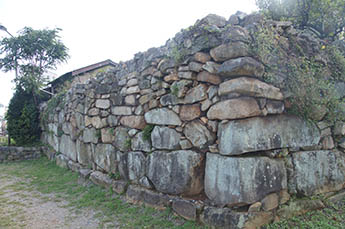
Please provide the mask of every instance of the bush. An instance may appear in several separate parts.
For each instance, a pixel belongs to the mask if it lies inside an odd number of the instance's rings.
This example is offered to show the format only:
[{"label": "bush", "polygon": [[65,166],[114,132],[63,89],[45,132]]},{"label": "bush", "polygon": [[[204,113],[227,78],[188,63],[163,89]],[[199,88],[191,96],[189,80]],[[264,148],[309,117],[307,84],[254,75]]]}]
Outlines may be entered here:
[{"label": "bush", "polygon": [[[331,123],[344,120],[344,98],[339,97],[334,89],[337,82],[345,82],[345,58],[340,51],[330,44],[324,45],[319,39],[318,49],[310,53],[304,50],[294,36],[289,36],[289,44],[284,43],[284,39],[275,28],[268,26],[264,26],[253,33],[254,41],[251,48],[254,56],[261,61],[265,65],[266,71],[263,80],[282,89],[287,99],[290,103],[287,111],[314,122],[323,118]],[[321,56],[323,61],[319,61]]]},{"label": "bush", "polygon": [[6,115],[7,123],[7,128],[9,135],[13,138],[17,145],[30,145],[39,142],[41,132],[39,124],[39,110],[35,104],[32,94],[25,91],[19,86],[17,86],[16,90],[9,104],[8,110]]}]

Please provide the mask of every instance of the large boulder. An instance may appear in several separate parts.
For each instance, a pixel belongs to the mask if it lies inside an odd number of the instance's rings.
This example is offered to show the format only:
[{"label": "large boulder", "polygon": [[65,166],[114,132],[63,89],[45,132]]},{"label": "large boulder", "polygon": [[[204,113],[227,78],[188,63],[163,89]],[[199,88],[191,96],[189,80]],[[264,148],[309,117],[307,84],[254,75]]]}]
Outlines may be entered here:
[{"label": "large boulder", "polygon": [[297,152],[292,154],[289,160],[289,164],[290,164],[288,172],[289,182],[289,192],[309,196],[322,193],[337,191],[345,187],[345,155],[338,151],[306,151],[304,152]]},{"label": "large boulder", "polygon": [[318,145],[320,138],[320,133],[316,126],[301,119],[295,116],[285,115],[274,115],[276,116],[257,117],[240,120],[229,121],[228,123],[220,124],[218,130],[219,146],[220,154],[225,155],[239,155],[244,153],[274,149],[285,148],[304,147]]},{"label": "large boulder", "polygon": [[79,140],[77,140],[76,143],[76,147],[77,159],[78,163],[79,163],[86,166],[89,165],[91,165],[92,161],[92,151],[91,144],[87,144]]},{"label": "large boulder", "polygon": [[232,93],[240,93],[240,94],[271,99],[278,100],[283,100],[283,95],[280,91],[280,89],[253,78],[244,77],[240,77],[240,78],[233,79],[228,81],[226,81],[220,84],[218,93],[220,94],[218,95],[224,95]]},{"label": "large boulder", "polygon": [[213,202],[219,205],[227,205],[234,206],[247,205],[259,201],[268,194],[282,190],[287,188],[287,178],[286,171],[283,160],[276,160],[263,157],[239,158],[241,157],[227,157],[216,154],[208,153],[207,156],[205,174],[205,192],[209,199]]},{"label": "large boulder", "polygon": [[70,159],[74,161],[77,161],[76,144],[70,137],[71,136],[65,135],[64,134],[61,136],[60,145],[60,152],[66,156]]},{"label": "large boulder", "polygon": [[141,152],[129,152],[122,155],[120,160],[119,167],[119,171],[121,175],[121,177],[127,180],[136,181],[136,182],[142,177],[145,175],[145,157],[143,153]]},{"label": "large boulder", "polygon": [[228,208],[205,207],[205,208],[200,217],[202,222],[209,226],[213,228],[222,228],[226,229],[231,228],[235,229],[246,228],[250,229],[254,228],[258,228],[273,221],[273,212],[257,212],[253,213],[239,212],[234,211]]},{"label": "large boulder", "polygon": [[151,134],[151,136],[152,146],[158,149],[176,149],[179,147],[179,143],[181,135],[180,133],[179,133],[175,130],[171,128],[158,126],[155,126]]},{"label": "large boulder", "polygon": [[212,144],[215,139],[215,136],[209,131],[205,125],[203,125],[201,121],[196,120],[191,122],[186,125],[184,129],[184,133],[187,138],[193,145],[194,146],[200,148],[204,148],[208,146],[210,144]]},{"label": "large boulder", "polygon": [[232,42],[234,43],[223,44],[217,47],[213,48],[210,52],[210,54],[215,61],[220,62],[239,57],[243,57],[248,55],[249,54],[249,50],[248,45],[242,42]]},{"label": "large boulder", "polygon": [[198,194],[202,191],[203,187],[203,176],[204,178],[203,170],[204,160],[202,155],[190,150],[180,150],[171,152],[157,151],[150,154],[147,160],[147,165],[146,170],[147,176],[151,181],[157,190],[164,193],[179,195],[177,194],[191,195]]},{"label": "large boulder", "polygon": [[178,126],[182,124],[180,119],[177,114],[173,111],[166,108],[156,108],[158,109],[151,110],[145,113],[145,115],[144,115],[146,123],[150,124],[165,125],[174,125]]},{"label": "large boulder", "polygon": [[224,77],[229,77],[248,76],[262,78],[264,71],[264,66],[260,63],[254,59],[250,57],[239,57],[241,58],[232,59],[225,62],[218,68],[218,74],[219,74]]},{"label": "large boulder", "polygon": [[109,173],[115,173],[117,170],[117,164],[115,160],[116,156],[116,152],[114,146],[113,146],[110,144],[98,144],[94,147],[93,158],[93,159],[97,166],[103,170]]},{"label": "large boulder", "polygon": [[217,103],[210,107],[209,111],[207,113],[207,117],[210,119],[216,119],[223,120],[228,119],[230,120],[235,119],[239,119],[251,117],[258,116],[263,114],[257,102],[254,98],[246,97],[242,97],[240,98],[236,98],[223,101]]}]

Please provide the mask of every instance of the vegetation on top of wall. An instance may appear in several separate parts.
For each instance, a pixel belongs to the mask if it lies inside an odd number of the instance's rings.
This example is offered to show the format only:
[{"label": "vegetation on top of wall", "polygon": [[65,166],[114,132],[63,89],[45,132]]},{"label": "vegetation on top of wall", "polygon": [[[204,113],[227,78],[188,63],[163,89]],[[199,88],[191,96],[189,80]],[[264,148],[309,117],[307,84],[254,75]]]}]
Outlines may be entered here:
[{"label": "vegetation on top of wall", "polygon": [[41,116],[42,117],[42,121],[47,121],[49,117],[49,114],[55,113],[53,111],[58,107],[63,108],[63,107],[65,104],[65,95],[66,91],[64,90],[55,95],[49,100],[48,99],[47,105],[43,112]]},{"label": "vegetation on top of wall", "polygon": [[344,120],[344,111],[343,109],[344,99],[339,97],[334,89],[337,82],[345,82],[345,57],[331,44],[322,43],[321,39],[317,45],[318,50],[314,53],[310,53],[307,48],[300,44],[296,36],[289,34],[288,40],[280,34],[277,29],[263,24],[262,28],[258,29],[253,35],[254,39],[252,46],[253,55],[262,61],[266,68],[266,72],[264,76],[264,80],[281,88],[286,96],[289,103],[287,107],[289,112],[300,116],[308,120],[317,121],[324,117],[329,121],[333,123],[339,120]]},{"label": "vegetation on top of wall", "polygon": [[321,38],[326,38],[334,40],[344,35],[345,21],[345,15],[344,0],[256,0],[256,3],[259,9],[268,17],[274,20],[290,20],[300,29],[310,29],[316,35]]}]

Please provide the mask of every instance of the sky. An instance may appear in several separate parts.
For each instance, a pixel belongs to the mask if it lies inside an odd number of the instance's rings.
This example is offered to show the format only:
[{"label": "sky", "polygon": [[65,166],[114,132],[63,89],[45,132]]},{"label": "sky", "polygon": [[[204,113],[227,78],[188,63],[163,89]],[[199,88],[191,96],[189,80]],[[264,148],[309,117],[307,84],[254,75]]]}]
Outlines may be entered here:
[{"label": "sky", "polygon": [[[31,27],[35,29],[47,29],[61,28],[62,30],[59,34],[63,43],[69,48],[70,59],[66,63],[59,65],[53,73],[59,76],[67,72],[92,64],[108,59],[118,62],[132,59],[135,53],[143,52],[152,47],[157,47],[164,45],[166,41],[182,29],[194,24],[198,20],[212,13],[228,18],[238,11],[249,13],[256,11],[255,0],[174,0],[170,1],[158,0],[96,0],[0,0],[0,24],[6,27],[9,32],[14,35],[24,27]],[[14,73],[6,73],[0,72],[0,104],[7,106],[13,94],[14,83],[10,82],[14,79]],[[0,39],[8,36],[4,31],[0,31]],[[0,115],[3,115],[4,108],[0,108]]]}]

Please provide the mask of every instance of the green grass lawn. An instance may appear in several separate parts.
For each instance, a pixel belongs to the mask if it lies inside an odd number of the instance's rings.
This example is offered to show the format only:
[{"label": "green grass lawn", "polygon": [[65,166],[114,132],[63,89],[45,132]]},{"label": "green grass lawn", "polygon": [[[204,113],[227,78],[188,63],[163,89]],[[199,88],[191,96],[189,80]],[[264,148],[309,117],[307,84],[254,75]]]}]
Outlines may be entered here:
[{"label": "green grass lawn", "polygon": [[187,221],[172,214],[171,210],[159,211],[149,207],[128,204],[121,200],[119,196],[111,191],[103,189],[95,185],[83,186],[78,184],[78,174],[59,167],[54,163],[45,158],[41,158],[36,160],[0,164],[0,169],[1,173],[21,177],[26,179],[30,182],[19,188],[24,188],[28,190],[36,190],[42,193],[52,193],[59,199],[67,200],[70,204],[70,207],[75,210],[83,208],[90,208],[99,211],[99,215],[103,224],[112,221],[117,220],[122,228],[201,228],[195,222]]},{"label": "green grass lawn", "polygon": [[[103,224],[117,219],[121,228],[204,228],[194,222],[187,221],[174,215],[170,209],[163,211],[158,211],[152,208],[127,204],[117,195],[110,190],[106,190],[94,185],[84,186],[78,184],[78,174],[56,166],[55,163],[45,158],[33,160],[0,164],[0,173],[25,178],[30,182],[21,185],[20,188],[24,188],[28,190],[37,190],[42,193],[53,193],[58,198],[69,201],[71,209],[77,210],[83,208],[90,208],[100,212],[99,215]],[[342,202],[335,204],[328,203],[325,209],[318,211],[310,212],[305,215],[266,226],[264,227],[268,229],[284,228],[317,228],[322,229],[341,228],[345,228],[345,198]]]}]

